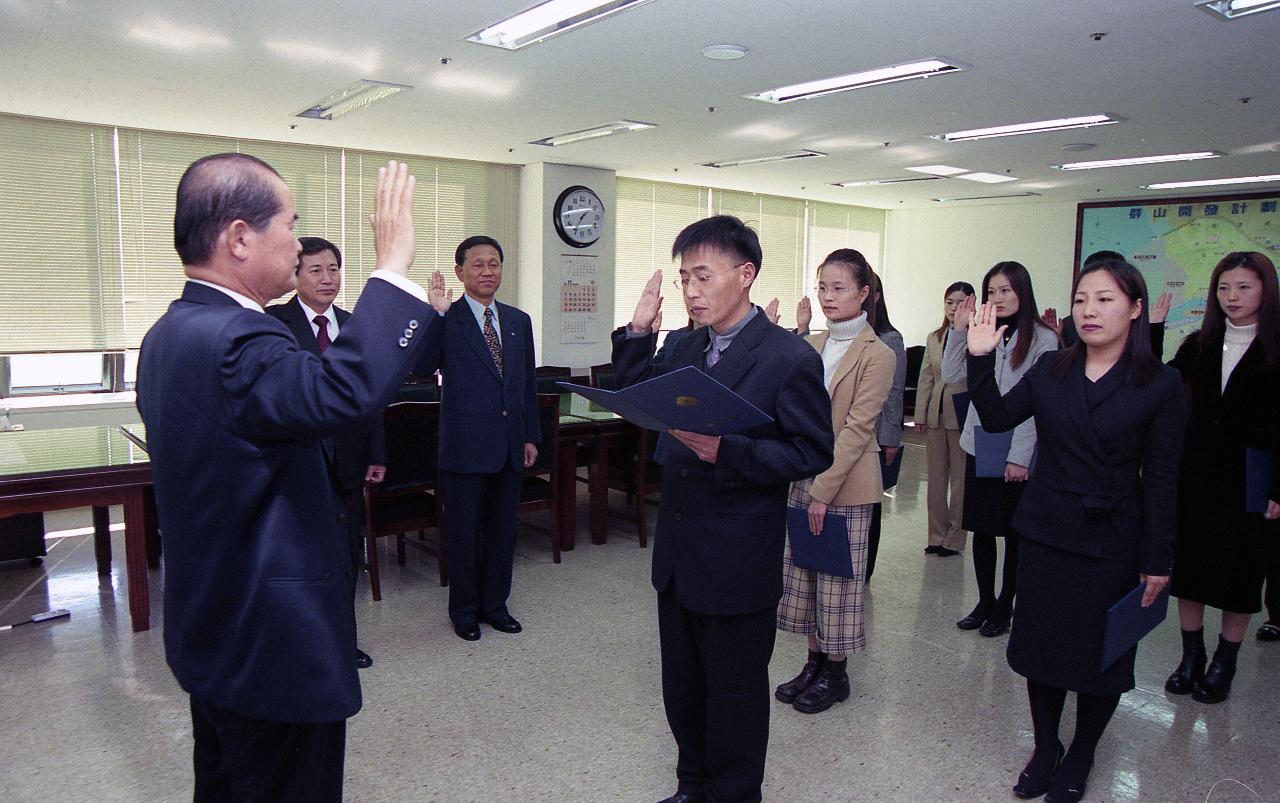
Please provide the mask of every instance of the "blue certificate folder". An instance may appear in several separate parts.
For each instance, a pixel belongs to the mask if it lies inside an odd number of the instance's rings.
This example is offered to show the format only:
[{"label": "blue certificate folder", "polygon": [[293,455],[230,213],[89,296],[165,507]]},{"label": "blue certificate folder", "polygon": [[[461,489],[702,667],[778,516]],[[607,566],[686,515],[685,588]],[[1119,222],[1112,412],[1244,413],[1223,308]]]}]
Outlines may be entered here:
[{"label": "blue certificate folder", "polygon": [[1001,433],[989,433],[976,423],[974,428],[975,470],[976,477],[987,478],[998,477],[1003,478],[1013,437],[1013,430]]},{"label": "blue certificate folder", "polygon": [[727,387],[693,366],[686,367],[639,383],[618,391],[587,387],[565,382],[556,382],[563,389],[580,395],[620,415],[628,421],[643,428],[664,432],[669,429],[677,429],[708,435],[721,435],[734,433],[772,422],[772,418]]},{"label": "blue certificate folder", "polygon": [[1246,450],[1246,512],[1253,513],[1265,513],[1270,492],[1272,460],[1272,456],[1269,451],[1250,448]]},{"label": "blue certificate folder", "polygon": [[1149,608],[1142,607],[1141,602],[1145,589],[1145,584],[1140,582],[1135,588],[1110,607],[1107,612],[1102,653],[1099,670],[1104,671],[1123,655],[1136,645],[1138,641],[1166,619],[1170,588],[1168,584]]},{"label": "blue certificate folder", "polygon": [[848,526],[844,517],[829,513],[825,516],[821,534],[815,536],[810,528],[807,509],[790,507],[786,510],[788,535],[790,542],[793,562],[796,566],[850,579],[854,577],[849,544]]}]

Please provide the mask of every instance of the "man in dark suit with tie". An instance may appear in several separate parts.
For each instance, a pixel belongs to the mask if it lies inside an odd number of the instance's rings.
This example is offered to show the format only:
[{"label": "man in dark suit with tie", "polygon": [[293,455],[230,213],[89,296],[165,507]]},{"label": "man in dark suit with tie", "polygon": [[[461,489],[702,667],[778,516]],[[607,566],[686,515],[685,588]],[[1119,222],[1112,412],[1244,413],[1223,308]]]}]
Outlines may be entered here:
[{"label": "man in dark suit with tie", "polygon": [[[333,303],[342,287],[341,253],[333,243],[321,237],[300,237],[301,249],[296,276],[296,295],[286,303],[269,306],[264,311],[285,323],[303,349],[319,356],[326,351],[350,317],[350,313]],[[352,563],[356,568],[352,578],[358,581],[364,516],[363,483],[380,483],[386,476],[386,453],[384,432],[380,414],[323,440],[323,450],[346,509],[346,521],[351,538]],[[367,668],[372,665],[372,658],[357,647],[355,659],[357,668]],[[353,581],[353,597],[357,585]]]},{"label": "man in dark suit with tie", "polygon": [[441,348],[425,352],[414,373],[427,377],[439,369],[444,379],[440,426],[439,466],[444,502],[444,542],[450,577],[448,610],[456,635],[471,642],[481,638],[480,621],[503,633],[519,633],[523,629],[508,608],[522,471],[534,463],[541,438],[535,387],[535,358],[531,320],[525,312],[494,300],[502,279],[503,251],[498,241],[484,235],[465,239],[455,251],[455,271],[466,292],[446,315]]},{"label": "man in dark suit with tie", "polygon": [[293,288],[300,247],[294,234],[295,208],[289,189],[269,164],[234,152],[208,157],[191,164],[178,185],[173,237],[189,282],[143,340],[138,371],[138,406],[146,427],[160,526],[165,539],[164,636],[168,663],[190,699],[194,738],[195,800],[340,801],[347,720],[361,707],[360,686],[352,656],[356,648],[349,541],[344,512],[323,455],[322,439],[363,422],[385,406],[427,342],[440,337],[449,300],[437,271],[427,293],[405,276],[414,256],[413,181],[403,164],[380,169],[373,223],[378,264],[353,313],[322,359],[302,349],[284,324],[263,313],[262,305]]},{"label": "man in dark suit with tie", "polygon": [[748,297],[763,257],[756,233],[735,217],[716,216],[691,224],[676,237],[672,256],[681,260],[678,281],[696,328],[669,347],[666,361],[654,367],[650,328],[661,307],[661,270],[649,280],[629,325],[613,333],[613,362],[621,388],[688,365],[701,369],[772,417],[773,423],[718,437],[671,429],[664,461],[662,494],[654,548],[652,580],[657,593],[664,701],[668,720],[678,746],[677,792],[664,803],[761,800],[771,701],[768,667],[774,644],[777,606],[781,596],[786,504],[789,483],[824,472],[832,463],[834,442],[821,356],[801,339],[770,322]]}]

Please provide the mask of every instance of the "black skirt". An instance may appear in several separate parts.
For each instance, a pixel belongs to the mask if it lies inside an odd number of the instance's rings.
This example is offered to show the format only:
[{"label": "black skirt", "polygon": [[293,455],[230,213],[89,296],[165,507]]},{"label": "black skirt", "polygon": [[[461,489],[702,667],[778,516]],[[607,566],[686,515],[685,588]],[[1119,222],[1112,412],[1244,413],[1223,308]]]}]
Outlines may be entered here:
[{"label": "black skirt", "polygon": [[1017,537],[1012,528],[1012,521],[1026,484],[1025,482],[1005,482],[1002,477],[976,477],[976,466],[974,455],[966,455],[966,465],[962,520],[963,529],[978,534],[1000,537]]},{"label": "black skirt", "polygon": [[1100,667],[1107,610],[1140,582],[1136,561],[1104,560],[1061,550],[1023,537],[1018,558],[1018,595],[1007,652],[1008,664],[1018,674],[1048,686],[1097,695],[1118,695],[1134,688],[1136,646],[1103,671]]},{"label": "black skirt", "polygon": [[1260,611],[1266,568],[1266,544],[1280,537],[1280,528],[1257,513],[1245,513],[1243,499],[1228,495],[1229,489],[1215,488],[1211,478],[1193,485],[1192,477],[1179,489],[1179,520],[1171,592],[1173,596],[1227,611],[1252,614]]}]

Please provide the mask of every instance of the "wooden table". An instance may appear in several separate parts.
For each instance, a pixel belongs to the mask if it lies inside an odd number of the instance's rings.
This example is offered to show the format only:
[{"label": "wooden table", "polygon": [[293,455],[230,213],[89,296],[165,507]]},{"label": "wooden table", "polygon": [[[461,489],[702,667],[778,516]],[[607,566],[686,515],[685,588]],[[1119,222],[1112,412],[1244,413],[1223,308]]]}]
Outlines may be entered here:
[{"label": "wooden table", "polygon": [[89,506],[94,508],[95,550],[99,573],[109,573],[111,557],[108,506],[121,503],[124,510],[126,553],[126,575],[132,631],[137,632],[150,629],[148,565],[158,566],[159,554],[151,471],[144,452],[125,438],[114,425],[0,433],[0,516]]},{"label": "wooden table", "polygon": [[589,523],[592,544],[606,543],[608,495],[607,478],[609,444],[620,436],[632,431],[636,428],[616,414],[575,395],[565,393],[561,399],[561,413],[559,421],[559,486],[562,490],[560,505],[561,550],[573,551],[576,541],[576,514],[577,460],[580,448],[590,448]]}]

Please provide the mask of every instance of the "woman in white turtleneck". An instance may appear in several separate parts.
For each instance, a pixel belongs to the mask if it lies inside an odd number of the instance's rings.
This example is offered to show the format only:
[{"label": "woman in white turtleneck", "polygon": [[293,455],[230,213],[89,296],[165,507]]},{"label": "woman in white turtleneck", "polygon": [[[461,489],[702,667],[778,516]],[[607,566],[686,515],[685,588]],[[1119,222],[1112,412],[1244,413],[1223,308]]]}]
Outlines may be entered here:
[{"label": "woman in white turtleneck", "polygon": [[[828,256],[818,270],[818,299],[828,320],[828,330],[805,338],[823,356],[825,384],[832,400],[832,426],[836,435],[833,465],[823,473],[792,486],[788,507],[807,512],[807,526],[788,529],[788,542],[784,557],[784,593],[778,609],[778,629],[808,636],[808,659],[798,676],[776,688],[774,697],[803,713],[818,713],[849,697],[850,687],[846,670],[847,656],[866,647],[863,619],[863,595],[872,509],[883,493],[875,425],[891,389],[896,363],[894,352],[880,340],[867,316],[874,310],[867,302],[872,280],[870,267],[857,251],[842,248]],[[832,515],[840,517],[848,529],[849,577],[795,565],[791,546],[799,539],[812,539],[822,531],[824,519]]]},{"label": "woman in white turtleneck", "polygon": [[[1268,552],[1280,536],[1280,434],[1275,416],[1280,397],[1280,297],[1274,263],[1260,252],[1233,252],[1214,268],[1201,329],[1186,338],[1171,364],[1181,372],[1189,392],[1190,408],[1178,500],[1178,532],[1171,594],[1177,597],[1183,646],[1182,661],[1166,682],[1167,692],[1192,695],[1199,702],[1216,703],[1227,699],[1235,672],[1237,654],[1252,614],[1259,612]],[[1265,504],[1251,512],[1246,497],[1248,451],[1271,466]],[[1208,668],[1204,636],[1204,607],[1222,610],[1222,625],[1217,647]]]}]

